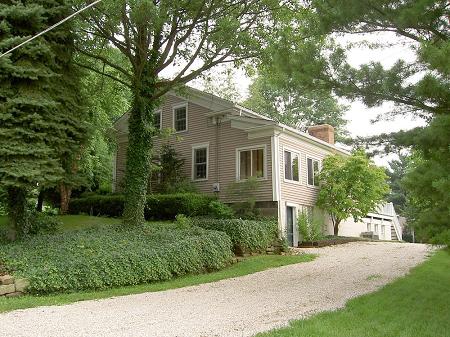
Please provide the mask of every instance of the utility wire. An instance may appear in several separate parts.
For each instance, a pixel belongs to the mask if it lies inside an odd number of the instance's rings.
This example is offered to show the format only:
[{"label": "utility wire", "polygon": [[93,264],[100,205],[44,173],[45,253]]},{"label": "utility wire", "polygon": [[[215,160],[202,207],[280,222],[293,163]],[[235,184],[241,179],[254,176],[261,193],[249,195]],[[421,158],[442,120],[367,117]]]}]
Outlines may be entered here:
[{"label": "utility wire", "polygon": [[30,42],[40,36],[55,28],[75,16],[87,9],[93,6],[102,1],[103,0],[96,0],[96,1],[77,11],[53,25],[49,27],[43,31],[28,39],[11,49],[0,55],[0,59],[1,58],[5,56],[13,51]]}]

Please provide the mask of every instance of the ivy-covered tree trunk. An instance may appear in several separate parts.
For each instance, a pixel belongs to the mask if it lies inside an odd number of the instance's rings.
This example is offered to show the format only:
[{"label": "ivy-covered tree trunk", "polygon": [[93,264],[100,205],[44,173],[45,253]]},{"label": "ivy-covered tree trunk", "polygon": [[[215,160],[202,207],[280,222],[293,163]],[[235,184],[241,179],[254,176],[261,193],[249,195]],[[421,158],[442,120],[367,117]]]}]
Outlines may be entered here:
[{"label": "ivy-covered tree trunk", "polygon": [[136,85],[137,89],[134,94],[132,106],[129,119],[129,133],[127,153],[127,158],[125,174],[125,206],[123,216],[123,222],[125,225],[136,226],[145,223],[144,213],[147,190],[147,181],[151,171],[151,154],[153,143],[152,136],[154,135],[153,118],[153,112],[156,106],[156,102],[150,99],[155,89],[154,85],[155,81],[153,77],[145,72],[141,75],[142,81]]},{"label": "ivy-covered tree trunk", "polygon": [[9,229],[8,234],[8,238],[14,241],[19,237],[26,233],[28,227],[27,206],[27,199],[26,201],[27,192],[24,188],[18,187],[7,187],[8,203]]}]

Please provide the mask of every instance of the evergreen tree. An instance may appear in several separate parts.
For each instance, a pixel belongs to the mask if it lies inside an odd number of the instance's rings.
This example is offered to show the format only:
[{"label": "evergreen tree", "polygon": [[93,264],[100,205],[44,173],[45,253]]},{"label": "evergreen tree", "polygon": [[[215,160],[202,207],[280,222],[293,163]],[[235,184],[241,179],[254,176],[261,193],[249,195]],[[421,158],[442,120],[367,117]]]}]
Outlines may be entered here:
[{"label": "evergreen tree", "polygon": [[[84,127],[81,120],[80,98],[77,93],[78,81],[71,64],[73,38],[67,25],[63,25],[38,38],[0,59],[0,183],[6,188],[9,202],[8,214],[10,220],[12,237],[27,233],[28,223],[26,198],[29,190],[38,186],[49,186],[64,183],[70,179],[71,167],[81,140],[84,139]],[[70,13],[70,7],[62,0],[35,0],[24,2],[11,0],[0,3],[0,52],[4,52],[59,21]]]}]

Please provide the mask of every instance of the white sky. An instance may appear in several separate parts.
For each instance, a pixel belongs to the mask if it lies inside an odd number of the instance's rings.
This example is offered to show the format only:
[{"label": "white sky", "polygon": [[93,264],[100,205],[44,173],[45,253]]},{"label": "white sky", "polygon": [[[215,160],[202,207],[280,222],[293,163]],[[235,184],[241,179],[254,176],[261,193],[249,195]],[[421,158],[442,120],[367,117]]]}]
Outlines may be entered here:
[{"label": "white sky", "polygon": [[[415,59],[415,55],[412,45],[400,39],[392,33],[380,33],[369,35],[348,35],[338,38],[338,42],[342,45],[348,46],[348,59],[350,64],[356,67],[362,64],[372,61],[376,61],[380,62],[387,67],[391,66],[400,58],[406,61],[411,61]],[[381,121],[373,124],[371,121],[381,114],[391,111],[393,104],[386,103],[381,106],[374,108],[368,108],[361,102],[357,101],[351,103],[341,98],[342,103],[351,106],[344,117],[348,120],[347,128],[352,136],[369,136],[384,133],[410,129],[416,126],[424,125],[424,121],[419,119],[414,120],[410,118],[403,116],[387,121]],[[248,94],[248,88],[251,82],[243,71],[236,70],[236,86],[244,99]],[[390,43],[390,46],[382,49],[372,49],[360,43],[358,43],[366,39],[373,43]],[[386,166],[388,161],[394,156],[373,158],[377,164]],[[202,90],[200,81],[195,81],[189,84]]]}]

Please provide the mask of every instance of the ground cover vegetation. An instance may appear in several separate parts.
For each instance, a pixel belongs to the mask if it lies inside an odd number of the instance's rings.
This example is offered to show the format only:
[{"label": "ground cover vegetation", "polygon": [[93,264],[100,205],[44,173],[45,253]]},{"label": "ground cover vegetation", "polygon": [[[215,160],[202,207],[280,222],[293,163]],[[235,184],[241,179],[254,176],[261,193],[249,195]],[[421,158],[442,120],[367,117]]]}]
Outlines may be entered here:
[{"label": "ground cover vegetation", "polygon": [[231,240],[224,232],[208,231],[198,228],[179,229],[173,226],[152,224],[139,231],[122,228],[116,225],[104,225],[99,227],[57,234],[33,236],[14,243],[4,244],[0,247],[0,259],[5,267],[16,276],[28,279],[30,283],[28,292],[41,294],[55,292],[95,289],[102,289],[120,286],[131,285],[167,280],[178,276],[218,270],[230,264],[233,258]]},{"label": "ground cover vegetation", "polygon": [[74,292],[43,295],[26,295],[21,297],[11,298],[0,298],[0,312],[3,312],[40,306],[61,305],[84,300],[89,300],[106,298],[149,292],[161,291],[212,282],[246,275],[269,269],[291,264],[307,262],[311,261],[316,257],[311,254],[304,254],[300,255],[263,255],[247,257],[221,270],[208,273],[182,276],[167,281],[136,285],[134,286],[117,287],[109,289],[92,291],[80,291]]}]

